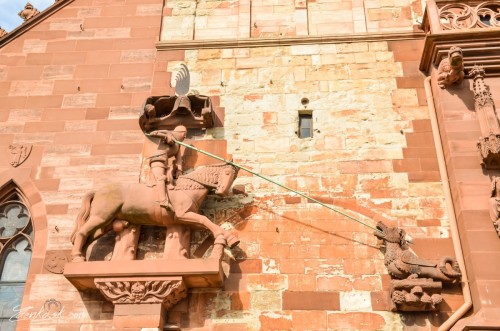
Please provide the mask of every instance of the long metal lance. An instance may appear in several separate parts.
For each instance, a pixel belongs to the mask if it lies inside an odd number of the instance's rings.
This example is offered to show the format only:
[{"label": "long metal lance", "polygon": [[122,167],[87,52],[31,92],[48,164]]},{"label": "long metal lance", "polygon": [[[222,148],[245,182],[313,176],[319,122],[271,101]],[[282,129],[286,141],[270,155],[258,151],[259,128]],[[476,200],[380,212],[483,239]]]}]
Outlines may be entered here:
[{"label": "long metal lance", "polygon": [[384,233],[382,231],[361,221],[326,204],[314,198],[295,190],[284,185],[270,178],[253,171],[245,167],[208,152],[202,150],[175,139],[173,140],[180,145],[184,146],[188,148],[216,159],[241,169],[250,173],[256,176],[272,183],[287,190],[297,194],[326,208],[344,216],[365,226],[380,233]]}]

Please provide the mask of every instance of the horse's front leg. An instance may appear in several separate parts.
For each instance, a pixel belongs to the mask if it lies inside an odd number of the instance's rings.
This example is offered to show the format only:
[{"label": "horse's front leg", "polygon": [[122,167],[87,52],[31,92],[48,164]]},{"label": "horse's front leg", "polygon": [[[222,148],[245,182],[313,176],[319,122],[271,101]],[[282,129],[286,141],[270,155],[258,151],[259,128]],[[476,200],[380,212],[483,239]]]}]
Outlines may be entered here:
[{"label": "horse's front leg", "polygon": [[[202,215],[192,212],[180,213],[176,212],[176,217],[179,222],[184,223],[188,225],[195,226],[202,226],[209,230],[215,238],[216,242],[220,243],[225,244],[231,248],[233,248],[239,244],[240,242],[236,235],[229,231],[223,229],[219,226],[211,221],[206,217]],[[221,240],[226,242],[218,242]]]}]

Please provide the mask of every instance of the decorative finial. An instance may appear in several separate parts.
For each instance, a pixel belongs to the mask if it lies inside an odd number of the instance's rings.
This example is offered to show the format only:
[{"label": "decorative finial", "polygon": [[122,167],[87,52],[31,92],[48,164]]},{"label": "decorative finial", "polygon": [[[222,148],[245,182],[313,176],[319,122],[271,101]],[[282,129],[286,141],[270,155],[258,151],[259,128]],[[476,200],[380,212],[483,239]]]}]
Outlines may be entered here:
[{"label": "decorative finial", "polygon": [[28,2],[25,6],[23,10],[18,13],[19,16],[25,21],[27,21],[40,13],[37,9],[33,7],[33,5]]}]

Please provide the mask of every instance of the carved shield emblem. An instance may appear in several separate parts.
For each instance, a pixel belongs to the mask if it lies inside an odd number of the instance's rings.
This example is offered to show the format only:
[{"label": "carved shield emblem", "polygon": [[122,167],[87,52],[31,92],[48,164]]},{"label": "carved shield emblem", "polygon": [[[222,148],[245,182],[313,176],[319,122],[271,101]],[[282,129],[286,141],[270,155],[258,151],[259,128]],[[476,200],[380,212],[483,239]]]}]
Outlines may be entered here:
[{"label": "carved shield emblem", "polygon": [[65,265],[68,261],[67,257],[65,253],[60,251],[51,251],[47,252],[46,257],[44,263],[44,268],[47,270],[52,273],[58,274],[62,274],[64,270]]},{"label": "carved shield emblem", "polygon": [[9,148],[11,152],[11,162],[10,162],[13,167],[16,167],[22,164],[29,156],[32,150],[32,145],[10,145]]}]

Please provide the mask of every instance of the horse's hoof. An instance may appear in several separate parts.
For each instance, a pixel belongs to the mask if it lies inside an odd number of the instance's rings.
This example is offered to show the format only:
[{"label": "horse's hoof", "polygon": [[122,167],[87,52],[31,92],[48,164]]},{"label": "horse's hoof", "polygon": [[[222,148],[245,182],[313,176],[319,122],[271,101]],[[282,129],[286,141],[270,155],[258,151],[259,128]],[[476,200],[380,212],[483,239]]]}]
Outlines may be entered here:
[{"label": "horse's hoof", "polygon": [[231,234],[226,238],[227,244],[230,248],[233,248],[239,245],[240,241],[235,235]]},{"label": "horse's hoof", "polygon": [[78,256],[74,256],[73,255],[72,260],[73,263],[78,262],[85,262],[85,258],[81,255],[76,255]]}]

